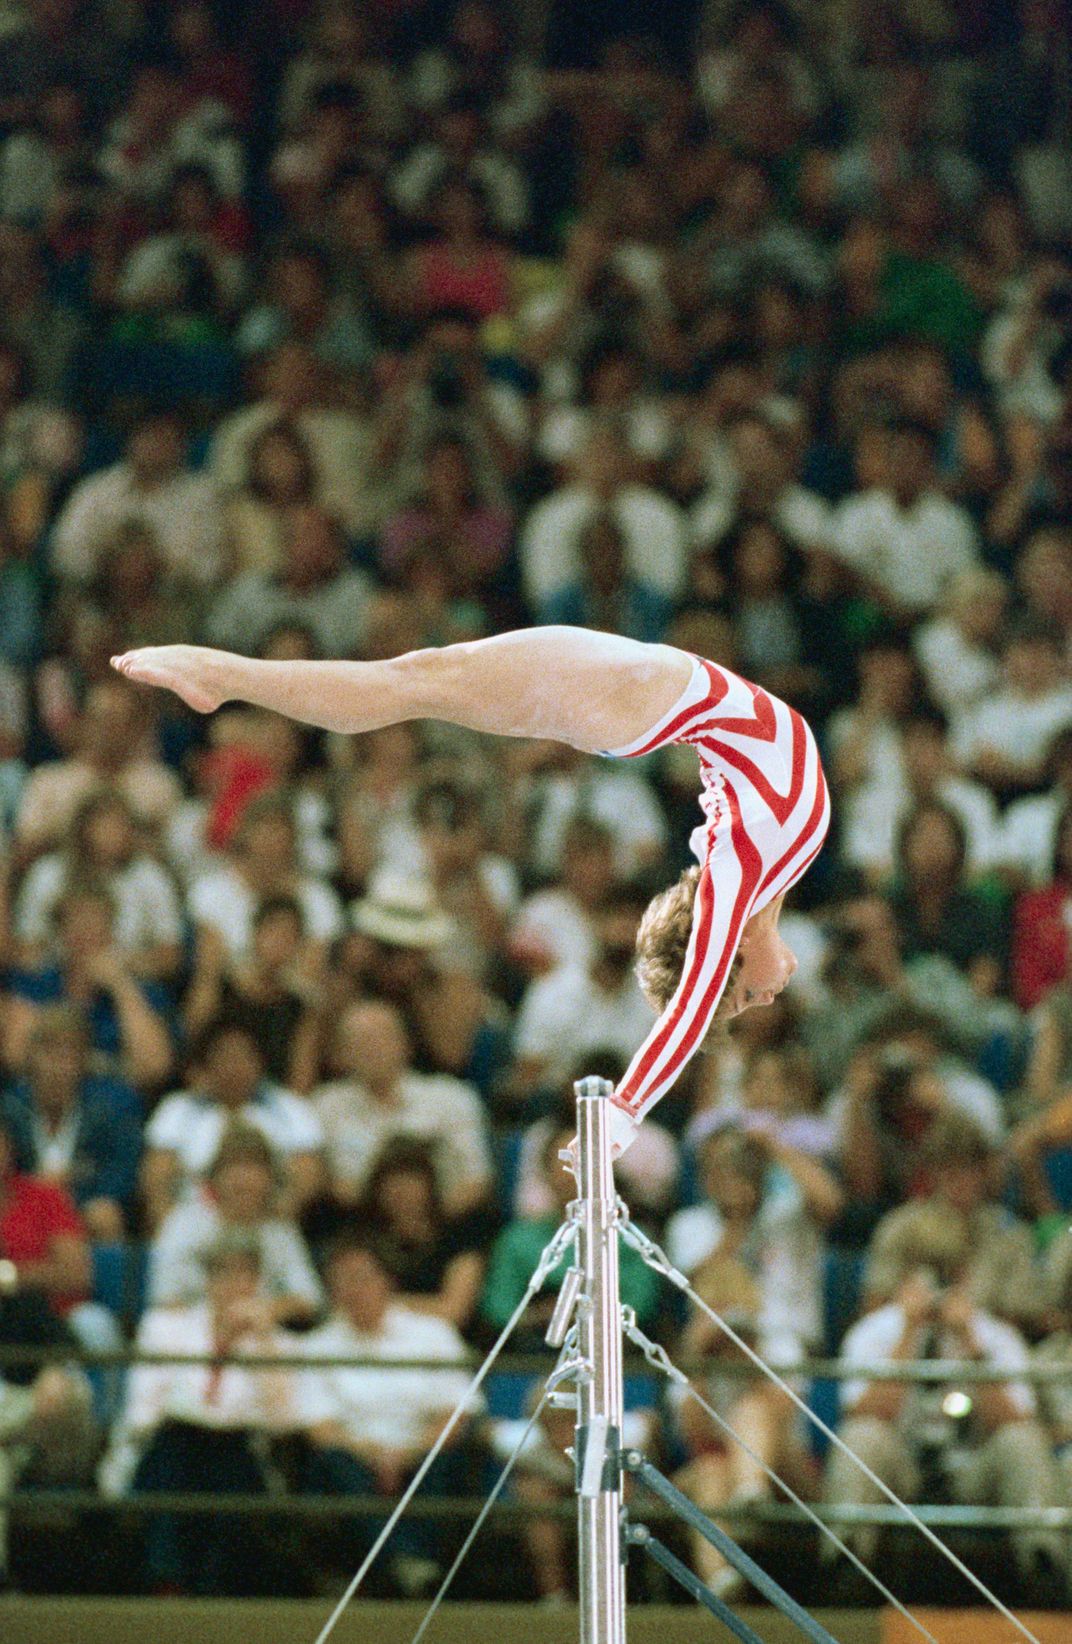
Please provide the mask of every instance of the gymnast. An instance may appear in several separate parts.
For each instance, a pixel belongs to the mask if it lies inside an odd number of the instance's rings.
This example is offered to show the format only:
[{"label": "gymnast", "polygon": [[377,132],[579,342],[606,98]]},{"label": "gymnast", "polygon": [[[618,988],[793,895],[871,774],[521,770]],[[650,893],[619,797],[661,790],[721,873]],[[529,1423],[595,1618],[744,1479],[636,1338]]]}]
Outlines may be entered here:
[{"label": "gymnast", "polygon": [[557,740],[605,757],[639,757],[671,743],[689,743],[699,754],[703,819],[689,839],[697,864],[653,898],[637,935],[637,978],[659,1016],[614,1093],[611,1131],[615,1155],[625,1151],[643,1117],[666,1093],[713,1028],[753,1006],[769,1004],[794,974],[796,959],[777,931],[784,895],[816,858],[829,825],[830,803],[814,736],[797,711],[729,670],[671,647],[568,626],[546,626],[374,661],[262,661],[194,645],[143,647],[113,658],[113,667],[132,681],[170,689],[196,711],[207,713],[229,700],[246,702],[334,732],[359,733],[406,720],[432,718],[497,735]]}]

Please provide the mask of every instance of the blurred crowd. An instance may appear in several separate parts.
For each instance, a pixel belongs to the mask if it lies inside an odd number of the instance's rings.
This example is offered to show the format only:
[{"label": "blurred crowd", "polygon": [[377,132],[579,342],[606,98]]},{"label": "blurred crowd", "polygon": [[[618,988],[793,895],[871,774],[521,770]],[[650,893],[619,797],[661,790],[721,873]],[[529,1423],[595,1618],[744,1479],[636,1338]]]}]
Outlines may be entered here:
[{"label": "blurred crowd", "polygon": [[[620,1165],[624,1196],[708,1300],[780,1366],[841,1352],[841,1393],[806,1388],[880,1476],[913,1500],[1036,1508],[1072,1504],[1072,204],[1069,21],[1064,1],[699,0],[661,7],[492,0],[1,0],[0,44],[0,1349],[41,1348],[44,1370],[9,1364],[0,1383],[0,1490],[90,1483],[110,1502],[164,1490],[396,1497],[466,1383],[455,1362],[507,1322],[572,1189],[559,1164],[577,1075],[619,1075],[652,1020],[630,966],[645,899],[685,865],[699,782],[684,748],[629,766],[419,723],[346,740],[233,705],[204,720],[109,673],[112,652],[189,638],[270,658],[379,657],[531,623],[588,624],[706,654],[793,701],[817,729],[835,799],[832,841],[782,917],[800,966],[789,991],[692,1064]],[[781,1396],[731,1373],[723,1339],[676,1313],[644,1264],[623,1254],[623,1293],[642,1325],[692,1362],[703,1396],[802,1491],[845,1505],[879,1499],[845,1457],[822,1458]],[[634,1429],[708,1512],[770,1495],[766,1473],[693,1406],[632,1388]],[[154,1591],[247,1591],[266,1520],[151,1514],[138,1579]],[[475,1490],[526,1414],[529,1389],[501,1380],[458,1429],[428,1481],[442,1495]],[[1012,1539],[1020,1595],[1062,1601],[1070,1538],[1027,1519]],[[512,1489],[535,1510],[570,1498],[560,1412],[537,1427]],[[553,1601],[569,1591],[572,1553],[561,1522],[526,1516],[522,1587]],[[418,1519],[395,1544],[390,1591],[420,1592],[443,1557],[442,1526]],[[866,1375],[889,1358],[979,1361],[1008,1374],[989,1383],[903,1384]],[[207,1361],[81,1373],[74,1357],[130,1345]],[[357,1509],[340,1520],[340,1568],[373,1531]],[[723,1593],[737,1580],[705,1543],[691,1554]],[[536,1304],[516,1344],[538,1345],[550,1303]],[[1032,1362],[1069,1367],[1069,1379],[1024,1380]]]}]

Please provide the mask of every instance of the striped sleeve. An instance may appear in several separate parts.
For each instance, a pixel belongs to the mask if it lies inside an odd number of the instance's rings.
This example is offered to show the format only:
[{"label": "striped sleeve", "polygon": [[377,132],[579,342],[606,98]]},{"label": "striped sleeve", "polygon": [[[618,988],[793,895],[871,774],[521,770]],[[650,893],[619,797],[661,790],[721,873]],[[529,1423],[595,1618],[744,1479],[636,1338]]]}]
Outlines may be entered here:
[{"label": "striped sleeve", "polygon": [[745,829],[734,785],[727,781],[723,791],[731,825],[714,843],[699,880],[688,947],[677,990],[632,1061],[612,1099],[616,1108],[612,1133],[620,1148],[625,1149],[644,1115],[668,1091],[706,1038],[723,992],[733,954],[763,877],[762,856]]}]

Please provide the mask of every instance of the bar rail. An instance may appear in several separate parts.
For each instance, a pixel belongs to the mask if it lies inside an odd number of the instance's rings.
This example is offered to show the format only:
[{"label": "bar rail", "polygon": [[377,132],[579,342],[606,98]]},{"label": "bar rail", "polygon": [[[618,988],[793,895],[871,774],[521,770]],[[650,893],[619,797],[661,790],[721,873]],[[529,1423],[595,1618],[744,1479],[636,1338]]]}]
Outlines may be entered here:
[{"label": "bar rail", "polygon": [[[85,1368],[120,1369],[143,1365],[218,1366],[235,1363],[249,1369],[376,1368],[387,1372],[417,1369],[442,1372],[473,1368],[479,1361],[476,1355],[453,1359],[397,1358],[385,1359],[363,1356],[226,1354],[220,1355],[144,1352],[134,1347],[115,1352],[91,1351],[62,1343],[38,1347],[0,1346],[0,1376],[8,1369],[22,1369],[61,1363]],[[806,1380],[859,1380],[977,1383],[1020,1381],[1035,1384],[1072,1381],[1072,1358],[1067,1363],[1032,1361],[1014,1372],[968,1359],[876,1361],[860,1365],[829,1358],[811,1358],[785,1363],[772,1360],[770,1366],[781,1375]],[[689,1376],[753,1380],[759,1373],[745,1361],[717,1358],[675,1360]],[[495,1375],[528,1375],[545,1378],[552,1361],[549,1354],[502,1354],[497,1361]],[[642,1355],[626,1353],[623,1361],[625,1375],[650,1376],[652,1371]]]}]

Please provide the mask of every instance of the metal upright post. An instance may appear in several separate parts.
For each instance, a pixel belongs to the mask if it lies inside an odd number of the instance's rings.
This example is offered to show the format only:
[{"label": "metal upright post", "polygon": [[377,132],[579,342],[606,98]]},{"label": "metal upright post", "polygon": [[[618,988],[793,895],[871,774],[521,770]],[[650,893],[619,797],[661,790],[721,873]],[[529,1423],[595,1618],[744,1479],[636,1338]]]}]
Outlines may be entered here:
[{"label": "metal upright post", "polygon": [[577,1306],[578,1347],[591,1373],[579,1378],[576,1441],[579,1551],[580,1644],[625,1644],[625,1589],[621,1523],[621,1437],[623,1413],[622,1340],[616,1199],[611,1158],[608,1100],[613,1088],[607,1080],[591,1077],[577,1081],[578,1182],[581,1211],[577,1237],[577,1257],[584,1284]]}]

